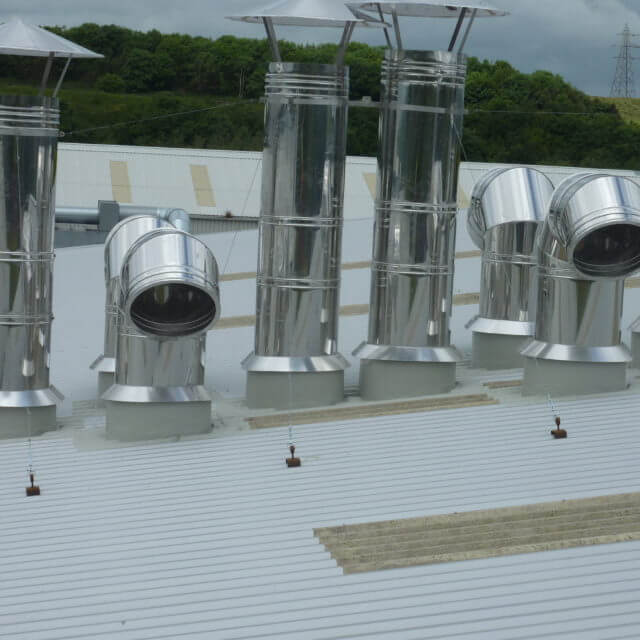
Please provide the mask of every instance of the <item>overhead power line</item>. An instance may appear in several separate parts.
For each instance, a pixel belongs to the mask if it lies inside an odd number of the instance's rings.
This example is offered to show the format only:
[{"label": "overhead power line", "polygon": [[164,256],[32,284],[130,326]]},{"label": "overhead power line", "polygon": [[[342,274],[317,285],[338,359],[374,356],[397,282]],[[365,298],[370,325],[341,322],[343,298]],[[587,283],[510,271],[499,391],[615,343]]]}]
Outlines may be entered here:
[{"label": "overhead power line", "polygon": [[[144,118],[119,122],[93,127],[59,133],[61,138],[87,133],[132,125],[212,111],[241,104],[258,104],[261,100],[235,100],[231,102],[222,103],[208,107],[152,116]],[[599,112],[565,111],[519,110],[510,110],[466,109],[464,114],[493,114],[516,115],[570,116],[593,117],[619,117],[618,112]],[[350,104],[356,107],[360,106],[379,108],[379,103],[370,101],[359,105],[357,100]]]},{"label": "overhead power line", "polygon": [[211,111],[231,106],[237,106],[238,104],[257,103],[257,100],[235,100],[231,102],[221,103],[208,107],[166,114],[161,114],[145,118],[120,122],[88,128],[75,130],[67,132],[60,132],[60,137],[64,137],[101,130],[105,130],[125,126],[137,124],[164,119]]}]

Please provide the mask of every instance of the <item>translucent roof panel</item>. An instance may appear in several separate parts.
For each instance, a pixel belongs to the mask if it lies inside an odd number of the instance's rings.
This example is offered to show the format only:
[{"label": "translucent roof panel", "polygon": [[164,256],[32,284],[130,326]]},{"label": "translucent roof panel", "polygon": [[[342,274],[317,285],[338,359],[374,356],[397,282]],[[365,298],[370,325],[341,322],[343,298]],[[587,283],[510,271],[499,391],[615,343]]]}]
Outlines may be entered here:
[{"label": "translucent roof panel", "polygon": [[437,18],[457,18],[463,9],[476,10],[476,17],[495,17],[507,15],[506,11],[490,6],[480,0],[415,0],[408,2],[398,2],[394,0],[380,0],[376,2],[349,2],[348,6],[352,8],[378,12],[378,4],[383,13],[388,14],[395,10],[398,16]]},{"label": "translucent roof panel", "polygon": [[89,50],[40,27],[26,23],[19,18],[15,17],[0,25],[0,54],[7,55],[46,57],[53,53],[54,57],[69,58],[103,58],[104,56]]}]

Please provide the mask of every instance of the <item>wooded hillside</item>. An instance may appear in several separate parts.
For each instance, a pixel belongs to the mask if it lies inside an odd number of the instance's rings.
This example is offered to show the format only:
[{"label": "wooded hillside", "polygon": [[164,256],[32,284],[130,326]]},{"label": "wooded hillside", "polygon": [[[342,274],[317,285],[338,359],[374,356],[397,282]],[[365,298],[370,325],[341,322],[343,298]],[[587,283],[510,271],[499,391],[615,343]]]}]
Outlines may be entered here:
[{"label": "wooded hillside", "polygon": [[[143,33],[112,25],[86,24],[68,29],[52,28],[54,32],[105,55],[104,61],[74,61],[61,97],[63,107],[62,130],[66,132],[65,141],[187,147],[260,150],[263,136],[263,105],[259,103],[270,53],[266,40],[223,37],[216,40],[154,31]],[[542,70],[524,75],[504,61],[490,62],[469,58],[463,155],[466,160],[640,169],[640,126],[622,118],[613,103],[588,96],[567,84],[561,77]],[[355,101],[367,96],[379,99],[379,73],[385,49],[355,42],[350,45],[346,60],[351,69],[351,96]],[[378,112],[371,108],[351,108],[349,118],[348,153],[358,155],[376,154]],[[26,85],[37,86],[44,61],[34,58],[6,58],[0,72],[0,89],[5,92],[24,92]],[[299,45],[282,41],[283,59],[294,61],[332,62],[336,45]]]}]

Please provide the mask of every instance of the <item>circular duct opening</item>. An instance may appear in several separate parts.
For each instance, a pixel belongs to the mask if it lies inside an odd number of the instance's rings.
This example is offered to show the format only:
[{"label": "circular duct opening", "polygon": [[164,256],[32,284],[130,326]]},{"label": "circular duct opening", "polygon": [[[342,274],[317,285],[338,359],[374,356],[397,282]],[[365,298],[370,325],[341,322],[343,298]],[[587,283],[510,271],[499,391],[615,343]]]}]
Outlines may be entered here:
[{"label": "circular duct opening", "polygon": [[139,329],[147,333],[160,336],[175,337],[185,336],[201,332],[207,329],[214,320],[216,312],[216,304],[209,295],[200,289],[189,285],[172,283],[160,285],[149,288],[136,297],[131,306],[130,311],[131,320]]},{"label": "circular duct opening", "polygon": [[628,224],[613,224],[593,231],[585,236],[576,246],[573,253],[573,260],[576,268],[583,274],[594,277],[608,277],[615,278],[625,277],[640,267],[640,227]]}]

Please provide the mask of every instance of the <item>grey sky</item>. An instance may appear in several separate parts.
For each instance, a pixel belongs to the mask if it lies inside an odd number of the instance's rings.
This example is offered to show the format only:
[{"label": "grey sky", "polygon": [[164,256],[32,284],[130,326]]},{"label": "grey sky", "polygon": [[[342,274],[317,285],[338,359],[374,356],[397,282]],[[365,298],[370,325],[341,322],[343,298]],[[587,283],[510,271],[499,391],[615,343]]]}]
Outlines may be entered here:
[{"label": "grey sky", "polygon": [[[523,72],[544,69],[560,74],[577,87],[594,95],[608,95],[614,72],[617,36],[627,21],[633,31],[640,32],[640,0],[492,0],[492,4],[509,10],[511,14],[505,18],[477,20],[467,46],[467,52],[480,58],[505,59]],[[163,32],[178,32],[215,37],[226,34],[250,37],[263,37],[261,27],[224,20],[223,16],[261,5],[260,0],[93,0],[4,0],[0,7],[0,20],[15,15],[39,24],[72,26],[83,22],[112,23],[143,30],[155,28]],[[405,20],[401,22],[407,48],[444,48],[454,24],[448,20]],[[339,35],[334,29],[289,29],[279,29],[279,35],[288,39],[304,42],[338,41]],[[356,32],[355,39],[373,44],[384,44],[383,35],[376,30],[362,30]],[[640,91],[640,59],[635,63],[638,91]]]}]

